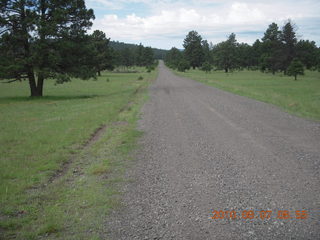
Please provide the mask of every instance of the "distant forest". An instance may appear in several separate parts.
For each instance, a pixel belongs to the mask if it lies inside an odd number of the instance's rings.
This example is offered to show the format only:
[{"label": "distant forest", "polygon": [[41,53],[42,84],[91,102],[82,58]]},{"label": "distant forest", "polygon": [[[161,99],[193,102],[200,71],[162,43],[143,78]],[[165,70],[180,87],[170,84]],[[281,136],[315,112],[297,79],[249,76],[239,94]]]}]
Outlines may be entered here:
[{"label": "distant forest", "polygon": [[255,70],[259,69],[264,72],[270,72],[274,74],[277,72],[282,72],[287,75],[291,75],[297,78],[297,75],[302,75],[305,68],[311,70],[320,70],[320,49],[314,41],[297,39],[295,24],[288,20],[281,29],[276,23],[270,24],[260,41],[258,38],[253,45],[238,42],[234,33],[230,34],[227,40],[214,45],[205,40],[195,31],[190,31],[183,42],[184,50],[182,51],[174,47],[166,54],[166,64],[170,67],[180,71],[184,71],[190,68],[199,68],[207,72],[213,69],[218,70],[223,70],[227,72],[235,70],[248,69]]},{"label": "distant forest", "polygon": [[[127,48],[131,50],[135,50],[137,49],[139,45],[135,44],[126,43],[117,41],[110,41],[110,42],[109,46],[115,50],[122,50]],[[154,56],[155,59],[163,59],[164,61],[167,52],[169,51],[167,50],[165,50],[156,48],[152,48],[152,49]]]}]

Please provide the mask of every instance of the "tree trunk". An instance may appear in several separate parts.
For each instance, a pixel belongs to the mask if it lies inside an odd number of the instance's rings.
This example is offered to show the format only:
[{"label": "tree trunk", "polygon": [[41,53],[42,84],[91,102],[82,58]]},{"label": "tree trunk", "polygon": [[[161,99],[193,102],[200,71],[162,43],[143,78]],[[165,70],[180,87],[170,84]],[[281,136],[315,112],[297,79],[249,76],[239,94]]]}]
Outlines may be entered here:
[{"label": "tree trunk", "polygon": [[294,75],[295,79],[296,81],[297,79],[297,74]]},{"label": "tree trunk", "polygon": [[99,69],[97,73],[98,73],[98,76],[101,76],[101,73]]},{"label": "tree trunk", "polygon": [[228,68],[225,68],[225,73],[228,73]]},{"label": "tree trunk", "polygon": [[[22,24],[22,30],[24,38],[23,38],[24,56],[25,58],[29,60],[30,56],[30,46],[28,38],[28,32],[27,27],[25,23],[25,17],[26,19],[25,12],[25,2],[23,2],[20,7]],[[31,63],[27,63],[25,66],[25,67],[27,70],[27,74],[29,82],[30,90],[30,96],[32,97],[39,96],[39,92],[38,91],[34,73],[33,67]]]},{"label": "tree trunk", "polygon": [[30,91],[31,97],[39,97],[43,96],[43,87],[44,79],[43,75],[40,74],[38,77],[38,81],[36,83],[35,77],[33,71],[30,70],[28,73],[28,77],[29,81]]},{"label": "tree trunk", "polygon": [[38,96],[43,96],[43,88],[44,78],[43,74],[39,74],[38,79],[37,86],[37,90]]},{"label": "tree trunk", "polygon": [[28,73],[29,84],[30,88],[30,95],[31,97],[38,96],[37,93],[37,88],[35,79],[33,71],[30,70]]},{"label": "tree trunk", "polygon": [[[31,70],[33,76],[29,76],[29,82],[33,84],[32,85],[32,87],[30,83],[31,95],[31,97],[42,97],[43,95],[43,90],[44,76],[41,70],[44,66],[45,58],[47,57],[46,52],[47,51],[43,51],[42,54],[41,61],[40,65],[37,80],[37,84],[35,80],[35,75],[33,70]],[[41,14],[40,21],[41,19],[39,31],[40,37],[40,46],[44,46],[43,45],[45,41],[45,33],[43,27],[43,23],[47,20],[45,19],[46,9],[46,2],[45,0],[41,0],[40,3]],[[28,54],[30,55],[29,51],[30,47],[27,40]]]}]

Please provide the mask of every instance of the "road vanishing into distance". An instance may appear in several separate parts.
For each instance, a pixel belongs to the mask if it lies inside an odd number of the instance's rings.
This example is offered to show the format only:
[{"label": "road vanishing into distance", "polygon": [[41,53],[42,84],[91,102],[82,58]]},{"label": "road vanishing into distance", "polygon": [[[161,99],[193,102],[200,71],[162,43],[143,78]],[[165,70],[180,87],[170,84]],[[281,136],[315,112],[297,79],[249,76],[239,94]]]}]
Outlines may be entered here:
[{"label": "road vanishing into distance", "polygon": [[126,177],[129,181],[122,189],[124,193],[122,199],[124,207],[113,212],[106,222],[111,239],[320,239],[320,123],[310,121],[287,114],[274,106],[219,90],[189,79],[176,76],[160,61],[158,78],[150,88],[150,100],[145,104],[139,128],[145,132],[140,142],[140,148],[137,152],[134,166],[127,170]]}]

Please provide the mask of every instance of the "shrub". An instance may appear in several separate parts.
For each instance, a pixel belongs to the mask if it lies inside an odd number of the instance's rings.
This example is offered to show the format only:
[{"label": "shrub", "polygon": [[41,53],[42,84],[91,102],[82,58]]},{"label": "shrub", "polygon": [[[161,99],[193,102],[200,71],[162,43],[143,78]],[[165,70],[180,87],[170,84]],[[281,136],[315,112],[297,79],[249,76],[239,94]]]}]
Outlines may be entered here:
[{"label": "shrub", "polygon": [[178,63],[178,68],[177,66],[178,71],[183,72],[185,72],[185,70],[189,70],[190,68],[190,64],[187,60],[183,59]]},{"label": "shrub", "polygon": [[296,58],[292,60],[287,70],[287,74],[290,76],[294,76],[295,80],[297,80],[297,75],[304,75],[304,67],[300,60]]},{"label": "shrub", "polygon": [[201,70],[206,72],[207,73],[211,71],[213,67],[212,66],[209,62],[206,62],[202,65]]}]

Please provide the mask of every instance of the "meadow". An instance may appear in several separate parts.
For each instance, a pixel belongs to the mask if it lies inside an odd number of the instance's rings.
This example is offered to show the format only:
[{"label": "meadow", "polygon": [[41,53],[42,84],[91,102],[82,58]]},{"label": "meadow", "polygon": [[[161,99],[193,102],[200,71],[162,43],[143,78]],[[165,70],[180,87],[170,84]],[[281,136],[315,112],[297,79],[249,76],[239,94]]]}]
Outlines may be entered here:
[{"label": "meadow", "polygon": [[117,184],[122,181],[121,174],[132,159],[128,155],[136,146],[136,140],[141,134],[136,128],[136,123],[139,118],[139,109],[147,98],[147,87],[157,75],[157,70],[148,73],[145,68],[136,68],[130,73],[103,72],[101,77],[96,80],[83,81],[75,78],[69,83],[56,86],[54,80],[45,81],[44,93],[45,97],[39,98],[30,98],[28,85],[26,81],[0,85],[0,239],[37,239],[43,237],[47,239],[99,239],[105,232],[103,224],[110,209],[119,206]]},{"label": "meadow", "polygon": [[242,71],[235,71],[230,73],[226,73],[222,71],[213,71],[209,73],[195,69],[197,70],[189,70],[185,72],[181,72],[175,71],[176,74],[193,79],[208,85],[212,86],[240,95],[255,99],[278,106],[283,110],[301,117],[316,120],[320,120],[320,72],[314,71],[306,71],[304,76],[298,76],[298,80],[296,81],[291,77],[278,73],[274,75],[267,73],[263,73],[259,71],[250,71],[246,70]]}]

